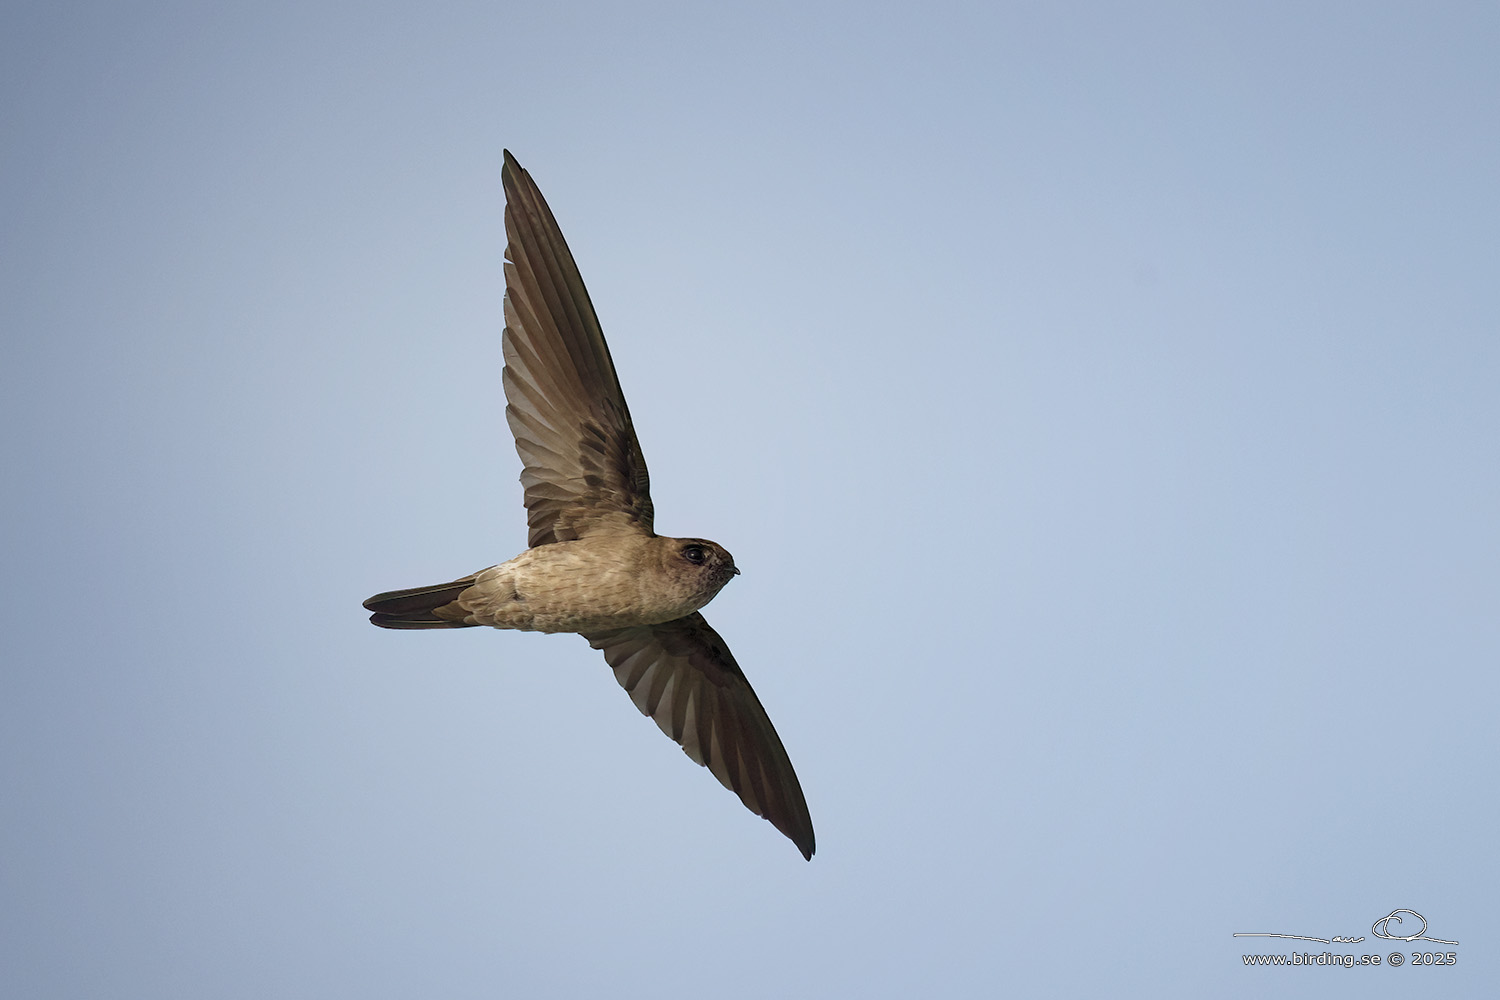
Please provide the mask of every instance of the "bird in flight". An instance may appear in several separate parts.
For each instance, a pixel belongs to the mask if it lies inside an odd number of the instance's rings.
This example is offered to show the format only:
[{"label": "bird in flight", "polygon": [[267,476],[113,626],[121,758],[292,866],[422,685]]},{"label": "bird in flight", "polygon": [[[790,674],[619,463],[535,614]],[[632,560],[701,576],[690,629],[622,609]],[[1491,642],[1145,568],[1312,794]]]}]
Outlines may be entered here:
[{"label": "bird in flight", "polygon": [[599,322],[565,239],[533,179],[506,150],[502,175],[506,231],[503,351],[506,417],[520,456],[530,547],[512,559],[449,583],[381,593],[363,602],[374,625],[394,629],[485,627],[580,634],[601,652],[635,705],[752,810],[775,826],[810,860],[816,846],[811,818],[793,766],[764,708],[720,636],[698,612],[739,572],[729,551],[706,539],[657,536],[647,469]]}]

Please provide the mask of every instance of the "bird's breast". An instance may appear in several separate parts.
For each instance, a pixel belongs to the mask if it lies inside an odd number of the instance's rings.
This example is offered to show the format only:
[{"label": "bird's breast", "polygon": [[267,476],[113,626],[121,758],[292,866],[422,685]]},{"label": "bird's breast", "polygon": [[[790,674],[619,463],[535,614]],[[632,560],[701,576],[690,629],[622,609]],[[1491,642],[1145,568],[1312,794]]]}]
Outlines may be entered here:
[{"label": "bird's breast", "polygon": [[645,547],[630,540],[588,539],[550,544],[528,550],[510,561],[479,572],[473,585],[459,598],[474,623],[503,628],[545,632],[596,632],[675,620],[695,611],[705,602],[682,586],[681,580],[663,570]]}]

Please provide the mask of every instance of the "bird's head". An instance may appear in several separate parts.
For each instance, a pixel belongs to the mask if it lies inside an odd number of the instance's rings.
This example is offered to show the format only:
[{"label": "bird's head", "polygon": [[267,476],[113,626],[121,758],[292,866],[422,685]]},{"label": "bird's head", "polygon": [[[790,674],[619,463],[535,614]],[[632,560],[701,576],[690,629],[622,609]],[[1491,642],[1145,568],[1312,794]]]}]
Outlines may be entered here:
[{"label": "bird's head", "polygon": [[666,568],[670,575],[681,583],[695,610],[708,603],[739,571],[730,553],[717,543],[702,538],[659,538]]}]

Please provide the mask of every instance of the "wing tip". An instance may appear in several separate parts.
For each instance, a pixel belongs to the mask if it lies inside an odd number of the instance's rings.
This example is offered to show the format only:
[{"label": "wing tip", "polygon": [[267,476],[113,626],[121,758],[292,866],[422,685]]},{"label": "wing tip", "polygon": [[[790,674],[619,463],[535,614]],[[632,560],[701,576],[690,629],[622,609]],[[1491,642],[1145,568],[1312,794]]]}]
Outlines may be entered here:
[{"label": "wing tip", "polygon": [[777,818],[786,820],[785,824],[772,820],[770,816],[765,817],[774,827],[791,841],[807,861],[811,861],[816,852],[815,835],[810,815],[806,810],[805,805],[800,817],[795,814]]}]

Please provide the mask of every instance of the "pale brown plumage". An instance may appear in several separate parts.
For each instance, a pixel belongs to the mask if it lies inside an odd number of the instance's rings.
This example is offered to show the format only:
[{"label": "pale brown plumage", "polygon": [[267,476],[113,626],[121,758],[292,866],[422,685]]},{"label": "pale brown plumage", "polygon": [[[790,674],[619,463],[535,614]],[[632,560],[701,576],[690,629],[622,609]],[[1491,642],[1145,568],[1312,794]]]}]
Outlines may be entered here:
[{"label": "pale brown plumage", "polygon": [[507,419],[521,459],[530,548],[514,559],[448,584],[378,594],[364,602],[374,624],[398,630],[484,626],[549,632],[578,632],[601,651],[637,707],[753,810],[790,838],[808,860],[815,851],[813,826],[796,774],[767,714],[719,635],[696,613],[738,572],[728,551],[706,539],[657,537],[647,469],[605,339],[570,250],[537,186],[507,150],[502,178],[507,200],[503,353]]}]

